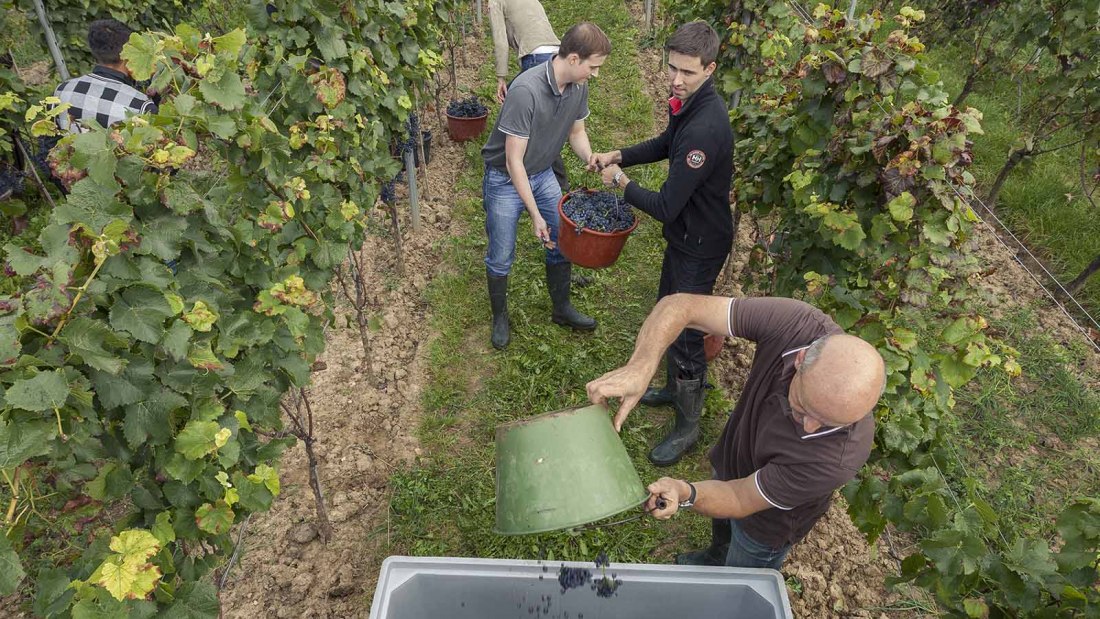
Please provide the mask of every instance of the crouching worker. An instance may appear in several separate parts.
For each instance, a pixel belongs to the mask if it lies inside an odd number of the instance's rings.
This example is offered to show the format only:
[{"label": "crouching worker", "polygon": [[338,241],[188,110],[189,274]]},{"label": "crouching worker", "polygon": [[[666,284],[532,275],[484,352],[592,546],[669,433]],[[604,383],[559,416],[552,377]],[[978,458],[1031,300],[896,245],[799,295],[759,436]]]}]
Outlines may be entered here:
[{"label": "crouching worker", "polygon": [[587,162],[592,152],[584,121],[589,114],[587,81],[598,74],[611,49],[610,39],[595,24],[584,22],[574,26],[563,36],[558,53],[548,62],[533,67],[516,78],[509,89],[495,126],[482,152],[484,163],[483,194],[488,242],[486,257],[488,288],[493,319],[491,341],[494,348],[503,349],[510,341],[510,323],[507,308],[508,277],[514,260],[519,219],[525,210],[530,216],[534,234],[545,247],[546,280],[553,306],[551,319],[554,323],[580,330],[593,330],[597,322],[571,305],[571,264],[557,249],[559,215],[557,209],[562,193],[551,166],[567,139],[575,155]]},{"label": "crouching worker", "polygon": [[709,457],[715,473],[713,480],[691,482],[665,477],[650,484],[647,506],[657,518],[667,519],[683,508],[712,518],[712,543],[708,548],[676,556],[677,564],[769,568],[778,570],[793,544],[801,540],[827,510],[834,491],[853,479],[870,454],[874,432],[873,410],[885,387],[885,365],[874,346],[844,332],[830,317],[804,302],[782,298],[726,298],[676,293],[661,300],[643,324],[628,364],[587,384],[589,399],[598,404],[617,397],[622,401],[613,423],[619,431],[631,410],[638,404],[664,352],[684,328],[752,340],[758,346],[742,393]]}]

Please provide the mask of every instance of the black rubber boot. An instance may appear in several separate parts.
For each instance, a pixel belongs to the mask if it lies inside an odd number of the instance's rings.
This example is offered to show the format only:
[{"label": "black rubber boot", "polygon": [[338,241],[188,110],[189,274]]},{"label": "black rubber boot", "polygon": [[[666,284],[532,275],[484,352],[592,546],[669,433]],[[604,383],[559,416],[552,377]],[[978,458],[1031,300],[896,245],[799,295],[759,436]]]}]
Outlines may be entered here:
[{"label": "black rubber boot", "polygon": [[492,327],[491,340],[493,347],[499,350],[506,348],[510,341],[510,322],[507,307],[508,276],[497,276],[487,273],[488,288],[492,317]]},{"label": "black rubber boot", "polygon": [[657,407],[666,406],[673,403],[675,394],[675,382],[674,363],[668,355],[666,355],[666,382],[664,386],[659,388],[653,387],[647,389],[640,400],[641,404],[652,407]]},{"label": "black rubber boot", "polygon": [[675,564],[684,565],[724,566],[732,535],[729,519],[722,519],[712,519],[712,544],[707,548],[685,553],[677,554],[674,560]]},{"label": "black rubber boot", "polygon": [[675,418],[675,425],[671,432],[650,452],[649,459],[655,466],[669,466],[679,461],[689,448],[695,444],[699,437],[699,423],[704,401],[703,379],[676,379],[676,394],[674,402]]},{"label": "black rubber boot", "polygon": [[570,301],[571,277],[571,262],[546,266],[546,276],[549,293],[553,304],[552,322],[578,330],[592,330],[596,328],[596,320],[580,312],[573,307]]}]

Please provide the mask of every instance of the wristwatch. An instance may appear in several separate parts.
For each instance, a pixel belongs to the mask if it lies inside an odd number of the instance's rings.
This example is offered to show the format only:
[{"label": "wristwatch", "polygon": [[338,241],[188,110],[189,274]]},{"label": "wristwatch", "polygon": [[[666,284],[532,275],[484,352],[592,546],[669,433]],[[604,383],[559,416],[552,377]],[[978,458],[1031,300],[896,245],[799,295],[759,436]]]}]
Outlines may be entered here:
[{"label": "wristwatch", "polygon": [[619,182],[623,175],[623,172],[620,170],[614,174],[612,179],[613,185],[617,188],[619,188]]},{"label": "wristwatch", "polygon": [[690,495],[688,499],[679,503],[677,508],[682,509],[691,508],[695,504],[696,496],[696,488],[693,484],[689,482],[684,482],[689,485],[690,489]]}]

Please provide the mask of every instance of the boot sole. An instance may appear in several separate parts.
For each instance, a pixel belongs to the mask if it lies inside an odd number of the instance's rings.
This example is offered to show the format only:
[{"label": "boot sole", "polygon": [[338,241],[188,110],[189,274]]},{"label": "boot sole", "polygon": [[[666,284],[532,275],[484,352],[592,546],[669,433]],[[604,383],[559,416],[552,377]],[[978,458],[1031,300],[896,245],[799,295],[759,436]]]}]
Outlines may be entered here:
[{"label": "boot sole", "polygon": [[552,322],[560,326],[567,327],[571,328],[576,331],[592,331],[596,329],[597,325],[596,323],[591,326],[579,326],[569,322],[563,319],[552,318]]}]

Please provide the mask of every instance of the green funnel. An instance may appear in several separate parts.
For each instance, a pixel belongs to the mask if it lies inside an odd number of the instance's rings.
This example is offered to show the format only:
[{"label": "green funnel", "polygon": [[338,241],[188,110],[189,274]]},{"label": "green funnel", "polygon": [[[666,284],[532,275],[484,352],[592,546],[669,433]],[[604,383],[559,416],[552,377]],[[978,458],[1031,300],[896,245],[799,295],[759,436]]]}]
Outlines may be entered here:
[{"label": "green funnel", "polygon": [[618,435],[614,430],[605,407],[594,405],[586,407],[556,411],[499,426],[496,431],[496,532],[502,534],[531,534],[567,528],[594,522],[639,505],[648,495]]}]

